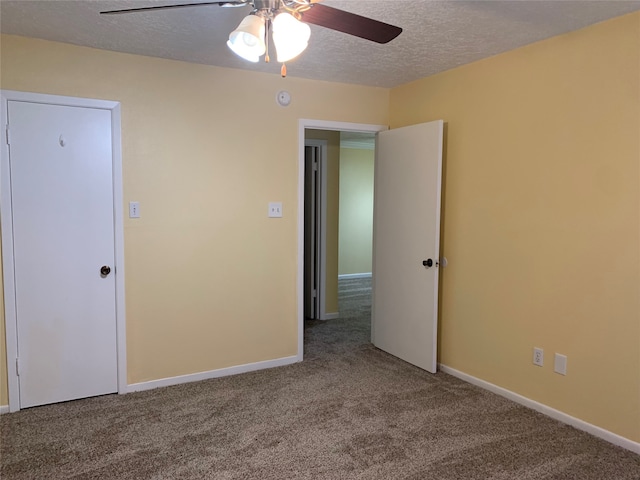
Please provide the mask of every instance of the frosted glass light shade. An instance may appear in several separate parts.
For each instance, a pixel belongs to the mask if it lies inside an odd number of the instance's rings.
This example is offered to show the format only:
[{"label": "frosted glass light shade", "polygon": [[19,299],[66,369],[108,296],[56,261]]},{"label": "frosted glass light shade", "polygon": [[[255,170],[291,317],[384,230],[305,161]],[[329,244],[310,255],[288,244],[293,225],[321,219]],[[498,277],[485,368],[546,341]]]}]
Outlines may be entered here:
[{"label": "frosted glass light shade", "polygon": [[248,15],[230,35],[227,44],[230,49],[239,56],[254,63],[259,61],[259,57],[265,53],[266,49],[264,40],[265,36],[265,22],[263,18],[256,15]]},{"label": "frosted glass light shade", "polygon": [[277,61],[282,63],[290,60],[296,57],[306,49],[310,35],[310,27],[306,24],[301,22],[288,13],[279,13],[273,21],[273,28],[272,35],[277,55]]}]

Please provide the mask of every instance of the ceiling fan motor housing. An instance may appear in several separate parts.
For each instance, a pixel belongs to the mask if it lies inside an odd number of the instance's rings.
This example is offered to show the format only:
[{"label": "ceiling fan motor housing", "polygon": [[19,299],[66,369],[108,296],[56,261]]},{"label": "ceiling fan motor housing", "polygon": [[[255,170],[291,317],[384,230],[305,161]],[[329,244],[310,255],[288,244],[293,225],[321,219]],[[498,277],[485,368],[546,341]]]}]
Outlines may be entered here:
[{"label": "ceiling fan motor housing", "polygon": [[281,0],[253,0],[253,5],[256,11],[264,11],[275,12],[280,8],[281,4]]}]

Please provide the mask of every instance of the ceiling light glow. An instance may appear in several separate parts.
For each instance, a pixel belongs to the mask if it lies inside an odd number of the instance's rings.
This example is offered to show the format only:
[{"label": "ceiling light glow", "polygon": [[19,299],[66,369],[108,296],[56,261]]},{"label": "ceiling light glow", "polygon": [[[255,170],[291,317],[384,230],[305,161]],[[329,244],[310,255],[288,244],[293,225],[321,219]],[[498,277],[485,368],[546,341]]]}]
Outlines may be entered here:
[{"label": "ceiling light glow", "polygon": [[288,13],[280,13],[274,19],[272,23],[273,27],[272,35],[277,55],[277,61],[283,63],[295,58],[307,48],[311,31],[308,25],[298,20]]},{"label": "ceiling light glow", "polygon": [[234,31],[229,35],[228,46],[232,51],[244,59],[253,62],[258,62],[260,57],[266,52],[265,37],[265,20],[260,16],[251,14],[245,17]]}]

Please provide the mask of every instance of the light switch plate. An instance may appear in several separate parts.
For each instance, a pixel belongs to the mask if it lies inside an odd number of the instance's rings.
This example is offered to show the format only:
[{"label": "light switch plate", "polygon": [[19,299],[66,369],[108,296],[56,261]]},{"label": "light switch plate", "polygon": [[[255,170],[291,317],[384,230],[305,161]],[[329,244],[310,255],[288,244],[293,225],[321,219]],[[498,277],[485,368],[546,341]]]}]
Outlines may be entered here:
[{"label": "light switch plate", "polygon": [[282,202],[270,202],[268,208],[268,217],[273,218],[280,218],[283,216],[282,207]]},{"label": "light switch plate", "polygon": [[140,218],[140,207],[139,202],[133,201],[129,203],[129,218]]}]

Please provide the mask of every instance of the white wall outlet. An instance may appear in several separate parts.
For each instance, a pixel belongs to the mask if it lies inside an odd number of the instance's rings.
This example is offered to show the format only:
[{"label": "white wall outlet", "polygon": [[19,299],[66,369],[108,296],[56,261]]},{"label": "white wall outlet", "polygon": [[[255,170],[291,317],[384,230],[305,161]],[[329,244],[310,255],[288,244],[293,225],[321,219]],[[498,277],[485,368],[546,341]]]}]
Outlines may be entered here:
[{"label": "white wall outlet", "polygon": [[543,350],[542,348],[534,347],[533,352],[533,364],[539,366],[543,366]]},{"label": "white wall outlet", "polygon": [[283,213],[282,202],[270,202],[268,208],[268,217],[273,218],[279,218],[283,216]]},{"label": "white wall outlet", "polygon": [[131,201],[133,202],[129,202],[129,218],[140,218],[140,207],[139,202],[135,201]]},{"label": "white wall outlet", "polygon": [[566,375],[567,369],[567,356],[557,353],[555,354],[554,363],[554,372],[555,372],[562,375]]}]

